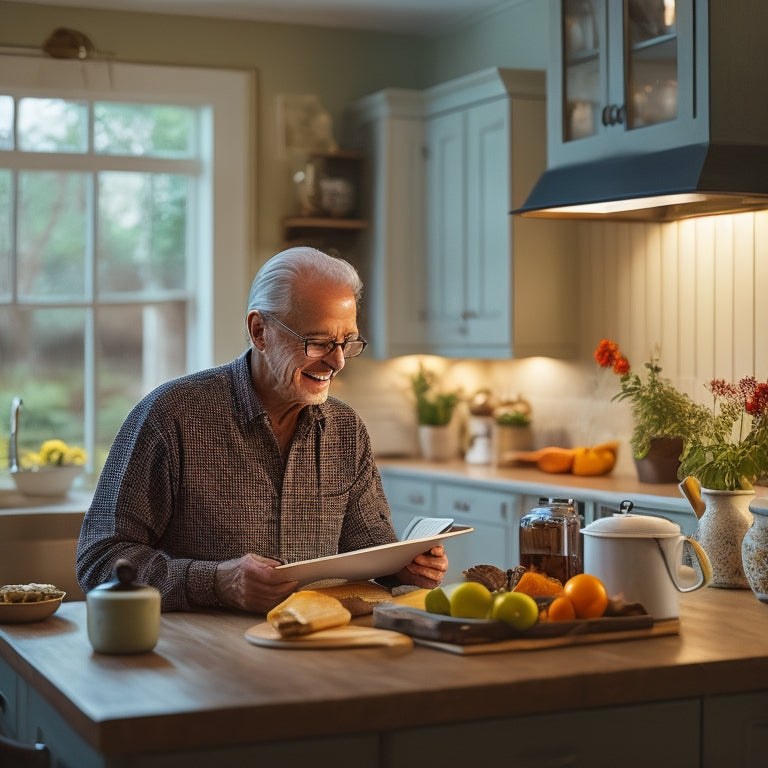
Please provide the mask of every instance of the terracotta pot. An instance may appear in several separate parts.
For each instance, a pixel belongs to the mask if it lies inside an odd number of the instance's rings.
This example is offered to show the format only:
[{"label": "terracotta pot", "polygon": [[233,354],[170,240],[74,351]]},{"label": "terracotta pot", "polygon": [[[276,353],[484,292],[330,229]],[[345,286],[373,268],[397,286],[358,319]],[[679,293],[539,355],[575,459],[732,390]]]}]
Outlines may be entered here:
[{"label": "terracotta pot", "polygon": [[652,440],[650,449],[647,455],[641,459],[634,458],[639,480],[645,483],[661,484],[666,483],[677,483],[680,464],[680,455],[683,449],[682,438],[658,438]]}]

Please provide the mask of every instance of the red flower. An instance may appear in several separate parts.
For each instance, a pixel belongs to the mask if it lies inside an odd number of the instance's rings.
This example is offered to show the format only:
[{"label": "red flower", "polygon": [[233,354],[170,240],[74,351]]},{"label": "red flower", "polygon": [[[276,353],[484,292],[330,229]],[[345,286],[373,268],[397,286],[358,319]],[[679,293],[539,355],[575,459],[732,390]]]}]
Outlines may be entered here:
[{"label": "red flower", "polygon": [[614,373],[618,375],[623,375],[628,373],[630,369],[630,365],[627,359],[622,356],[614,361],[613,369]]},{"label": "red flower", "polygon": [[601,367],[612,367],[614,372],[618,375],[623,375],[629,372],[630,368],[629,362],[621,353],[618,346],[615,342],[609,340],[603,339],[598,346],[594,353],[594,357]]},{"label": "red flower", "polygon": [[722,379],[713,379],[704,385],[715,397],[719,397],[731,400],[738,400],[739,390],[735,385],[721,378]]},{"label": "red flower", "polygon": [[763,415],[768,407],[768,382],[755,385],[752,395],[746,398],[745,407],[746,412],[753,416]]}]

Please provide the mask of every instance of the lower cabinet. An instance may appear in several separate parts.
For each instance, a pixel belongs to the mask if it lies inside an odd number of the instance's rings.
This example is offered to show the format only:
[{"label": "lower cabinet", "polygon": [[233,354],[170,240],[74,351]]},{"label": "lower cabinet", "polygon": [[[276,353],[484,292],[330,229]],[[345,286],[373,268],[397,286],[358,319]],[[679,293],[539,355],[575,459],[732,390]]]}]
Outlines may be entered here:
[{"label": "lower cabinet", "polygon": [[479,564],[491,564],[503,569],[511,568],[519,563],[518,531],[523,495],[493,490],[469,482],[450,482],[395,473],[383,469],[381,473],[383,486],[390,506],[395,531],[400,538],[407,523],[415,516],[428,516],[453,518],[456,524],[473,526],[473,532],[446,540],[445,546],[449,561],[449,569],[444,582],[464,580],[462,571]]},{"label": "lower cabinet", "polygon": [[[524,717],[441,725],[400,731],[387,736],[386,768],[423,768],[427,753],[431,764],[445,768],[463,768],[467,766],[493,764],[518,768],[696,768],[700,765],[701,703],[698,698],[675,701],[564,712]],[[739,766],[747,764],[726,760],[712,766]],[[492,763],[487,760],[490,755],[496,756]]]},{"label": "lower cabinet", "polygon": [[703,701],[703,755],[702,768],[719,768],[723,766],[738,766],[742,768],[762,768],[768,764],[768,692],[762,692],[712,696],[705,697]]},{"label": "lower cabinet", "polygon": [[390,508],[393,525],[398,538],[402,538],[403,533],[407,525],[413,517],[429,517],[436,516],[433,494],[433,483],[429,480],[395,476],[382,472],[381,476],[384,489]]},{"label": "lower cabinet", "polygon": [[447,540],[445,546],[449,561],[448,581],[463,581],[463,570],[479,564],[490,564],[506,570],[519,563],[519,551],[517,545],[517,534],[519,519],[519,496],[464,484],[438,483],[435,489],[435,516],[454,518],[456,524],[473,526],[474,531],[469,534]]}]

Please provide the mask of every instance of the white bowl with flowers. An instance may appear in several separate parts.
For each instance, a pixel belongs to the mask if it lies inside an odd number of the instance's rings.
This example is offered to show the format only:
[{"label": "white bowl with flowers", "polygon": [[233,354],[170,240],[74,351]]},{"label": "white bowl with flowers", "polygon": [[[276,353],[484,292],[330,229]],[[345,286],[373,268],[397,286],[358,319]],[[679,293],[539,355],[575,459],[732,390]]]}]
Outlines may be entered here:
[{"label": "white bowl with flowers", "polygon": [[54,439],[43,442],[39,451],[26,453],[19,462],[20,466],[10,472],[17,489],[25,495],[51,497],[63,496],[68,492],[74,481],[83,471],[88,456],[82,447],[68,445],[63,441]]}]

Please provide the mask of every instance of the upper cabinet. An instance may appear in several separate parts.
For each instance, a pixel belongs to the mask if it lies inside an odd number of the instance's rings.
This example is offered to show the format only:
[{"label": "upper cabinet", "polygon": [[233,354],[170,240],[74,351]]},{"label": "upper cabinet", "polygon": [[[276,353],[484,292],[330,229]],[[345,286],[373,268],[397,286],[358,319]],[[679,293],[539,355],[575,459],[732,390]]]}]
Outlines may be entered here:
[{"label": "upper cabinet", "polygon": [[374,357],[381,359],[425,351],[427,345],[425,316],[426,266],[425,257],[425,131],[422,93],[401,89],[387,89],[358,100],[350,111],[353,143],[365,149],[360,201],[363,214],[371,223],[363,234],[361,263],[359,267],[365,286],[359,325]]},{"label": "upper cabinet", "polygon": [[[377,358],[418,352],[453,357],[494,359],[535,355],[569,356],[576,345],[572,317],[575,264],[563,241],[565,224],[513,219],[509,210],[522,202],[546,163],[544,78],[541,72],[490,69],[419,92],[387,91],[360,101],[355,110],[365,150],[377,172],[369,178],[370,234],[368,294],[375,303],[369,332]],[[395,104],[407,102],[408,116]]]},{"label": "upper cabinet", "polygon": [[694,9],[695,0],[551,0],[551,35],[550,95],[548,120],[550,165],[565,165],[623,152],[656,151],[707,140],[708,135],[707,78],[696,66],[696,53],[706,49],[706,9]]}]

